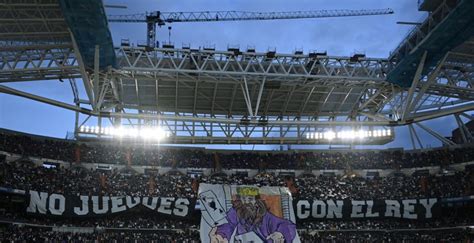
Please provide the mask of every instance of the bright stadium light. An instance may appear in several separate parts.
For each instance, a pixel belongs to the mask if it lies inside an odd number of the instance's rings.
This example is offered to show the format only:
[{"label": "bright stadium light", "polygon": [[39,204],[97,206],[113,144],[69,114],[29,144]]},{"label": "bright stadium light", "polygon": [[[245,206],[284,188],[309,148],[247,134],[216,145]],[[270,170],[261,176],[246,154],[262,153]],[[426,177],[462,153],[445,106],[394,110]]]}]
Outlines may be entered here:
[{"label": "bright stadium light", "polygon": [[122,138],[127,138],[148,140],[159,141],[169,137],[173,134],[168,131],[165,131],[162,127],[158,126],[144,126],[140,128],[129,128],[121,126],[114,127],[114,126],[107,127],[97,126],[84,126],[86,125],[78,127],[79,133],[99,135],[107,137]]},{"label": "bright stadium light", "polygon": [[153,140],[158,141],[166,138],[171,136],[171,133],[162,129],[162,128],[158,126],[154,127],[150,127],[132,128],[126,128],[121,126],[117,127],[108,127],[90,126],[92,127],[86,126],[81,126],[78,130],[82,133],[94,134],[99,135],[103,135],[120,138],[128,137],[129,138],[137,138],[145,140]]},{"label": "bright stadium light", "polygon": [[389,137],[393,135],[391,129],[379,129],[375,130],[346,130],[335,132],[331,130],[320,133],[321,132],[314,132],[306,133],[306,139],[325,140],[329,140],[329,141],[337,139],[338,140],[361,140],[369,138]]},{"label": "bright stadium light", "polygon": [[139,135],[139,130],[135,129],[131,128],[133,129],[127,129],[128,135],[128,136],[133,137],[138,137]]},{"label": "bright stadium light", "polygon": [[332,131],[328,131],[324,133],[324,138],[328,140],[331,140],[335,138],[336,136],[336,134]]}]

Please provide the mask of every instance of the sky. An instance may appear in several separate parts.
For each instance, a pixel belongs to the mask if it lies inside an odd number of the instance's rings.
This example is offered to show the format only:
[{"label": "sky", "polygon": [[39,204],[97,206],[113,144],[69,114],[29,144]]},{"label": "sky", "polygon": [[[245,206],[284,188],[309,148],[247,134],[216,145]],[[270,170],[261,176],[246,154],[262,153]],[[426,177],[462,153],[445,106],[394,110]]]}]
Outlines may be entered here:
[{"label": "sky", "polygon": [[[128,9],[106,9],[107,14],[129,14],[155,11],[170,12],[199,11],[284,11],[349,9],[353,10],[391,8],[395,11],[394,15],[316,19],[259,21],[192,23],[176,23],[171,25],[171,41],[178,47],[189,44],[192,48],[213,45],[219,50],[226,50],[228,45],[238,45],[242,49],[252,46],[262,52],[274,47],[280,53],[291,53],[298,49],[303,49],[305,53],[313,50],[327,51],[329,55],[349,56],[355,53],[364,53],[369,57],[388,57],[390,51],[394,50],[412,27],[405,25],[397,25],[397,21],[417,22],[425,18],[426,13],[417,11],[417,0],[294,0],[290,1],[282,0],[161,0],[157,1],[147,0],[106,0],[105,4],[127,5]],[[68,132],[73,132],[75,113],[55,107],[21,98],[0,93],[0,127],[35,134],[64,138]],[[72,104],[73,97],[69,82],[52,81],[40,81],[5,84],[10,87],[59,100]],[[145,40],[146,25],[141,23],[133,24],[111,23],[110,27],[115,46],[120,44],[121,39],[128,39],[133,43]],[[455,120],[450,116],[423,123],[445,136],[449,136],[452,129],[456,128]],[[396,140],[382,148],[399,147],[412,148],[407,127],[396,128]],[[421,130],[419,134],[426,146],[434,147],[440,146],[440,142]],[[157,41],[168,41],[168,28],[164,27],[158,30]],[[78,80],[81,96],[85,98],[82,83]],[[243,146],[244,149],[252,149],[254,146]],[[256,146],[260,149],[274,149],[272,148]],[[240,145],[226,148],[240,148]]]}]

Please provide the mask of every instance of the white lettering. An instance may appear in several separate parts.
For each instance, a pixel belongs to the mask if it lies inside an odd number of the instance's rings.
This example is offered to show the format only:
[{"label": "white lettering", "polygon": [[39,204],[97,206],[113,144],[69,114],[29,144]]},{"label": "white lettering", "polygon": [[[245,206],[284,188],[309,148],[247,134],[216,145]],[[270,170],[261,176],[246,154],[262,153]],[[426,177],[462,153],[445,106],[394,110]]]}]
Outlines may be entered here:
[{"label": "white lettering", "polygon": [[89,200],[89,196],[80,196],[80,199],[82,203],[82,207],[74,207],[74,213],[77,215],[87,215],[89,212],[88,202]]},{"label": "white lettering", "polygon": [[310,205],[309,201],[303,200],[299,201],[298,201],[296,206],[297,214],[299,219],[305,219],[309,217],[310,215],[310,211],[307,209],[310,209]]},{"label": "white lettering", "polygon": [[110,198],[107,196],[103,196],[102,199],[102,207],[99,207],[99,197],[97,196],[92,196],[93,212],[96,214],[104,214],[108,212],[109,208],[109,202]]},{"label": "white lettering", "polygon": [[374,203],[372,200],[368,200],[367,202],[366,200],[367,207],[367,211],[365,215],[367,217],[378,217],[379,215],[379,213],[378,212],[374,213],[373,214],[372,210]]},{"label": "white lettering", "polygon": [[326,205],[324,201],[316,200],[313,202],[312,209],[312,214],[313,218],[324,218],[326,215]]},{"label": "white lettering", "polygon": [[404,200],[402,201],[404,209],[403,218],[412,219],[417,219],[417,215],[415,213],[415,209],[414,205],[418,202],[417,201],[416,199],[412,199],[408,200]]},{"label": "white lettering", "polygon": [[363,218],[364,216],[364,214],[362,212],[362,206],[365,205],[365,201],[358,201],[354,200],[353,202],[352,200],[352,207],[351,218]]},{"label": "white lettering", "polygon": [[399,218],[401,217],[400,212],[400,205],[398,201],[394,200],[385,200],[386,207],[385,216],[386,217],[395,217]]},{"label": "white lettering", "polygon": [[420,202],[424,207],[426,211],[425,212],[425,218],[432,218],[432,207],[437,203],[437,199],[435,198],[432,198],[428,199],[420,199]]},{"label": "white lettering", "polygon": [[174,215],[179,216],[185,217],[188,213],[188,206],[190,203],[188,199],[184,198],[178,198],[175,202],[175,207],[173,210]]},{"label": "white lettering", "polygon": [[123,197],[111,197],[111,205],[112,203],[111,212],[114,213],[124,211],[126,210],[126,206],[124,204]]},{"label": "white lettering", "polygon": [[171,216],[172,212],[171,209],[171,205],[174,200],[174,198],[166,197],[162,197],[164,198],[160,198],[160,205],[158,209],[157,210],[158,212],[166,214],[170,214]]},{"label": "white lettering", "polygon": [[39,192],[35,191],[30,191],[30,203],[27,209],[27,212],[32,213],[36,213],[37,211],[42,214],[46,214],[47,210],[46,209],[46,205],[48,197],[48,193],[44,192],[37,193]]},{"label": "white lettering", "polygon": [[149,197],[143,197],[142,202],[143,205],[153,210],[156,208],[158,200],[158,197],[152,197],[151,203],[149,203]]},{"label": "white lettering", "polygon": [[56,215],[61,215],[64,213],[65,209],[65,198],[63,195],[57,194],[51,194],[49,198],[49,210],[51,214]]},{"label": "white lettering", "polygon": [[[342,218],[343,214],[342,216],[343,203],[344,204],[342,200],[337,200],[335,205],[334,200],[328,200],[327,203],[328,210],[327,211],[327,218]],[[337,207],[336,205],[337,203]]]}]

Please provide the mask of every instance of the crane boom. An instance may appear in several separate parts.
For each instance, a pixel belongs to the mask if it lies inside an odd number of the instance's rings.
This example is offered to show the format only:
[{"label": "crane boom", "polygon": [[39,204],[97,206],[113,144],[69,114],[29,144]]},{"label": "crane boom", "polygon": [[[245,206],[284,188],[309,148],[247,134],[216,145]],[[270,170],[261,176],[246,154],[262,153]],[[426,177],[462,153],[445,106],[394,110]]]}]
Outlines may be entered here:
[{"label": "crane boom", "polygon": [[352,10],[327,10],[305,11],[273,12],[260,12],[238,11],[211,11],[189,12],[165,12],[155,11],[150,13],[123,15],[108,15],[107,17],[109,22],[134,23],[147,23],[147,47],[155,47],[156,31],[156,25],[161,26],[167,23],[182,22],[202,22],[225,21],[261,20],[294,19],[317,18],[340,17],[359,16],[380,15],[393,14],[394,10],[387,8],[389,9],[374,9]]},{"label": "crane boom", "polygon": [[149,13],[122,15],[108,15],[108,21],[112,22],[133,23],[142,22],[146,23],[152,21],[159,25],[176,22],[201,22],[224,21],[262,20],[291,19],[317,18],[338,17],[358,16],[379,15],[394,14],[393,9],[386,9],[349,10],[327,10],[305,11],[273,12],[261,12],[239,11],[211,11],[189,12],[163,12],[157,11]]}]

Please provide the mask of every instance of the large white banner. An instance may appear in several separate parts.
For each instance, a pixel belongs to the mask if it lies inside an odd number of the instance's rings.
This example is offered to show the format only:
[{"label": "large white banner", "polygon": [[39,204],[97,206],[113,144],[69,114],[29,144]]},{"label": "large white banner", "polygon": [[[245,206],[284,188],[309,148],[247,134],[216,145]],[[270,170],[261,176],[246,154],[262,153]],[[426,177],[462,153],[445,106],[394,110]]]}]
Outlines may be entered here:
[{"label": "large white banner", "polygon": [[199,203],[201,211],[201,218],[200,231],[201,241],[205,243],[228,243],[232,242],[247,243],[258,243],[262,242],[275,243],[296,243],[300,242],[296,229],[295,216],[293,209],[292,198],[288,188],[280,187],[263,187],[208,184],[202,183],[199,188]]}]

